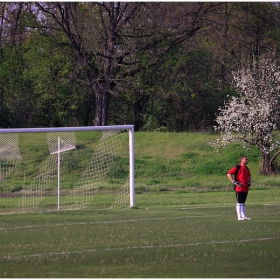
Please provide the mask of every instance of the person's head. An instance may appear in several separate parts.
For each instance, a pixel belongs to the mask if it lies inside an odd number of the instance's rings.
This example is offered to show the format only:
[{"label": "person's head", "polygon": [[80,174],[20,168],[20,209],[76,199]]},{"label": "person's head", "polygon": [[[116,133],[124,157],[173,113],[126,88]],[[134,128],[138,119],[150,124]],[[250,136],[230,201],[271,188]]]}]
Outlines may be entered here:
[{"label": "person's head", "polygon": [[247,165],[248,162],[248,158],[245,156],[241,156],[240,159],[240,165],[244,165],[243,166]]}]

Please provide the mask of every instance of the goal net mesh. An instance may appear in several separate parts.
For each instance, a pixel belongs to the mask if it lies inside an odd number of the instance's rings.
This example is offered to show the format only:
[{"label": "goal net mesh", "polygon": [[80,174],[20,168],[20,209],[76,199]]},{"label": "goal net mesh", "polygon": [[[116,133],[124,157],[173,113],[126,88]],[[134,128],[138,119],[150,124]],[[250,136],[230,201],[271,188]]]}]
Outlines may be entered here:
[{"label": "goal net mesh", "polygon": [[129,147],[128,130],[119,130],[89,131],[32,133],[0,133],[0,161],[1,165],[0,176],[0,213],[36,211],[43,211],[59,209],[65,210],[87,208],[127,208],[130,204],[129,169]]}]

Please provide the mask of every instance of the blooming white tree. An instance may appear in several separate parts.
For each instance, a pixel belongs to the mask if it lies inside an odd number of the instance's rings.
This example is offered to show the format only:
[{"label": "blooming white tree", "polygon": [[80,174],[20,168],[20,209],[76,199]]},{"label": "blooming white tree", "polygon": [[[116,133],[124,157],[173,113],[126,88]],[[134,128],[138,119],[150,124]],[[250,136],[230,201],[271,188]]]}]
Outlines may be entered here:
[{"label": "blooming white tree", "polygon": [[280,113],[280,69],[276,61],[265,60],[261,60],[253,64],[252,68],[243,69],[233,73],[233,84],[239,96],[231,98],[224,108],[220,108],[220,113],[216,120],[218,125],[213,128],[221,132],[221,138],[211,143],[212,146],[218,149],[232,142],[243,142],[245,150],[255,145],[260,152],[262,157],[262,165],[260,170],[261,174],[272,174],[274,171],[272,162],[280,152],[279,149],[280,144],[279,137]]}]

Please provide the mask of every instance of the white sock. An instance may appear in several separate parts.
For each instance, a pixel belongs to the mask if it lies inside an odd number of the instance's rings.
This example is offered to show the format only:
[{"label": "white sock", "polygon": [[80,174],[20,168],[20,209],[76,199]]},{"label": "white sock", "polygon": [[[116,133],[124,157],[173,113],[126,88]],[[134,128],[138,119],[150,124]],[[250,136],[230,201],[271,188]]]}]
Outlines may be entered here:
[{"label": "white sock", "polygon": [[244,203],[242,204],[241,205],[241,213],[240,211],[241,218],[247,217],[246,216],[246,208]]},{"label": "white sock", "polygon": [[241,209],[242,205],[241,203],[237,203],[236,206],[237,215],[238,219],[242,217],[241,213]]}]

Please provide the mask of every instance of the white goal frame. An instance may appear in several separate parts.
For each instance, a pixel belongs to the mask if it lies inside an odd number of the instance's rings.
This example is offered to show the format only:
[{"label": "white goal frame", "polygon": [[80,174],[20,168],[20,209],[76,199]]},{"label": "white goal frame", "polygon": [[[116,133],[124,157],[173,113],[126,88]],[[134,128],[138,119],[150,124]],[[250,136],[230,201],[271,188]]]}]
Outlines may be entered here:
[{"label": "white goal frame", "polygon": [[[60,132],[71,132],[92,131],[97,131],[120,130],[127,130],[129,135],[129,179],[130,201],[130,207],[132,208],[136,206],[135,201],[135,184],[134,161],[134,125],[115,125],[111,126],[93,126],[71,127],[58,127],[36,128],[14,128],[0,129],[0,134],[3,133],[37,133]],[[58,182],[58,211],[59,209],[59,201],[60,197],[59,192],[59,179]],[[58,151],[58,157],[60,156],[60,152]],[[59,142],[58,145],[59,148]],[[59,170],[59,165],[58,168]]]}]

